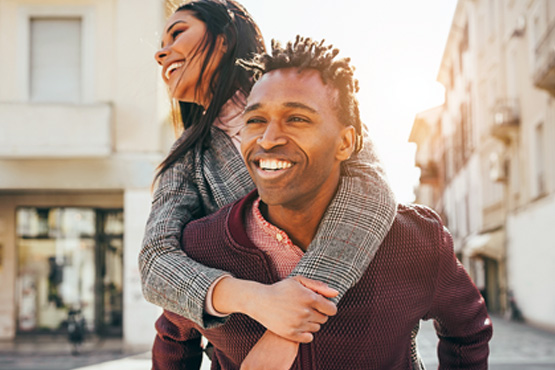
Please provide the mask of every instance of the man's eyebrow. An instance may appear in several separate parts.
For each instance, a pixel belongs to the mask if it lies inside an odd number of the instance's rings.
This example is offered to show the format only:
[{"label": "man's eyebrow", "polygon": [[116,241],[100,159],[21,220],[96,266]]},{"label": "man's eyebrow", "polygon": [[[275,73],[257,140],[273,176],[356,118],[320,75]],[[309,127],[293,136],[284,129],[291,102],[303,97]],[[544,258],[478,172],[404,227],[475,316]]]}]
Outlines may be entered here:
[{"label": "man's eyebrow", "polygon": [[243,113],[247,113],[258,109],[262,106],[260,103],[256,103],[251,105],[245,108]]},{"label": "man's eyebrow", "polygon": [[[317,113],[317,111],[311,107],[305,104],[298,102],[286,102],[282,104],[282,105],[286,107],[306,110],[312,113]],[[260,103],[256,103],[246,107],[243,113],[247,113],[261,108],[263,105]]]},{"label": "man's eyebrow", "polygon": [[[182,20],[177,20],[169,26],[168,27],[165,32],[165,35],[169,34],[174,27],[175,26],[180,23],[187,23],[186,21]],[[164,47],[163,42],[163,40],[162,39],[161,45],[162,49]]]},{"label": "man's eyebrow", "polygon": [[297,108],[301,109],[306,110],[312,113],[317,113],[317,111],[311,107],[302,103],[298,102],[287,102],[283,104],[284,106],[292,108]]}]

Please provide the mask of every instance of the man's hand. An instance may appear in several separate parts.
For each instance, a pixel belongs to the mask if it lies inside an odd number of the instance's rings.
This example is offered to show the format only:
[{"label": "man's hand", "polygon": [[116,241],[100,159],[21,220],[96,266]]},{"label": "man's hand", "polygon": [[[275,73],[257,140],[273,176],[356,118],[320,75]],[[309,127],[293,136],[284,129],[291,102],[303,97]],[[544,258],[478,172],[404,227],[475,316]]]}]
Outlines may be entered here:
[{"label": "man's hand", "polygon": [[251,350],[241,365],[241,370],[256,370],[260,369],[269,370],[287,370],[291,368],[297,355],[299,343],[289,341],[267,330],[257,343]]},{"label": "man's hand", "polygon": [[336,305],[327,299],[335,296],[339,293],[324,283],[299,276],[286,279],[271,285],[266,285],[250,281],[241,280],[230,277],[222,279],[215,287],[212,299],[214,307],[218,312],[225,313],[239,312],[249,316],[263,325],[268,329],[278,335],[293,342],[307,343],[313,341],[313,334],[319,330],[321,325],[327,321],[329,316],[335,315],[337,311]]}]

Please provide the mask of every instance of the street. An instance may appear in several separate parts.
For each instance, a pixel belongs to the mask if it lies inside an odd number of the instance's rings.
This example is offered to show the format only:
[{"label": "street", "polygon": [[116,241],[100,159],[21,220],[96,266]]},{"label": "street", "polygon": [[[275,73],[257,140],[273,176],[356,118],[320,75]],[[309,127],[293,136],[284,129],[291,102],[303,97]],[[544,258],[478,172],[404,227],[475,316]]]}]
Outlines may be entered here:
[{"label": "street", "polygon": [[[64,340],[52,338],[46,341],[42,340],[7,342],[0,342],[0,370],[67,370],[71,369],[88,370],[145,370],[150,368],[149,352],[134,354],[124,353],[121,341],[112,339],[86,344],[80,356],[71,356],[69,345]],[[555,369],[555,333],[547,333],[520,323],[510,322],[498,317],[493,317],[494,329],[494,335],[491,342],[490,369],[495,370],[536,370]],[[437,368],[436,347],[437,339],[431,322],[423,322],[418,338],[418,347],[427,369]],[[205,360],[202,369],[209,370],[209,362]]]},{"label": "street", "polygon": [[[490,347],[489,368],[493,370],[528,370],[555,369],[555,334],[541,331],[521,323],[511,322],[498,317],[492,317],[494,332]],[[431,322],[422,322],[420,333],[417,339],[419,351],[428,370],[437,368],[438,361],[436,351],[437,338]]]}]

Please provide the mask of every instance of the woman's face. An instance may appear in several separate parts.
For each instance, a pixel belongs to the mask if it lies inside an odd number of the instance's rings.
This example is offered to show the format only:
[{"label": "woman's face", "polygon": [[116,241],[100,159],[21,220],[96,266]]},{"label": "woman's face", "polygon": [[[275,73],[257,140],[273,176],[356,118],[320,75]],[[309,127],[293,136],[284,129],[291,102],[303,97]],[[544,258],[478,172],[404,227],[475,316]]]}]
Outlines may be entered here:
[{"label": "woman's face", "polygon": [[171,97],[181,101],[197,103],[206,108],[211,98],[208,94],[209,82],[225,51],[222,36],[218,36],[215,49],[205,71],[200,86],[197,92],[197,82],[200,76],[204,59],[207,51],[199,48],[207,31],[205,23],[195,17],[190,10],[182,10],[174,13],[168,20],[164,30],[161,49],[155,55],[155,59],[162,67],[162,78],[169,88]]}]

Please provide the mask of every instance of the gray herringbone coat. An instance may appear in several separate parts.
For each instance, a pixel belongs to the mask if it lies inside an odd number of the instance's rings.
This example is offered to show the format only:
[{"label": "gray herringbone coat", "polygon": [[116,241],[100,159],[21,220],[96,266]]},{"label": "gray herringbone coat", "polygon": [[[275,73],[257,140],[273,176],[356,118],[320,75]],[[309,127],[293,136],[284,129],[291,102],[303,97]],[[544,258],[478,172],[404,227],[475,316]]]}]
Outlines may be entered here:
[{"label": "gray herringbone coat", "polygon": [[[210,145],[206,148],[191,150],[162,174],[155,192],[139,259],[144,295],[148,301],[190,319],[205,328],[218,324],[221,320],[204,314],[204,300],[210,284],[225,272],[203,266],[185,255],[180,247],[180,237],[184,226],[190,221],[205,216],[246,195],[254,186],[242,159],[229,137],[217,128],[212,128]],[[327,211],[315,237],[307,252],[292,274],[323,281],[341,292],[336,301],[360,279],[388,231],[395,217],[396,203],[369,141],[364,150],[345,164],[342,169],[342,177],[339,189]]]}]

